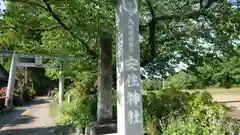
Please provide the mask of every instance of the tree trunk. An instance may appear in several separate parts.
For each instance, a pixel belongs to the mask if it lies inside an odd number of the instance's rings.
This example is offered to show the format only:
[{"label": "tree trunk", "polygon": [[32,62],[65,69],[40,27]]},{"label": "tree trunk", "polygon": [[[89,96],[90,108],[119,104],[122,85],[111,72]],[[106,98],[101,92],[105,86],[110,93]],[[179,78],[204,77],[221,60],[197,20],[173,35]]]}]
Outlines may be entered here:
[{"label": "tree trunk", "polygon": [[105,32],[103,32],[100,38],[100,64],[99,62],[100,74],[98,84],[98,102],[97,119],[99,123],[103,124],[108,123],[112,121],[112,39],[109,33]]}]

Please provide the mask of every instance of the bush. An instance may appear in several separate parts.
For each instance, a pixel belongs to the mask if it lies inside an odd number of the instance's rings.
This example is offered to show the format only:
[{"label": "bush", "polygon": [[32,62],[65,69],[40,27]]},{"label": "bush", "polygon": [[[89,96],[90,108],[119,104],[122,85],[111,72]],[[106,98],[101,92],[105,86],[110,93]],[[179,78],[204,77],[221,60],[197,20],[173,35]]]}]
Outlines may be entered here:
[{"label": "bush", "polygon": [[225,107],[215,103],[214,104],[208,105],[199,105],[199,108],[194,107],[194,111],[193,109],[188,115],[179,116],[176,118],[170,116],[167,122],[163,123],[162,129],[162,133],[165,135],[173,135],[171,134],[178,135],[225,135],[230,133],[233,132],[239,131],[239,122],[237,122],[232,119],[230,119],[226,118],[226,113],[227,109]]},{"label": "bush", "polygon": [[[223,118],[225,117],[219,118],[217,118],[212,116],[210,116],[214,118],[202,117],[192,117],[188,116],[186,117],[182,116],[175,119],[171,119],[167,122],[170,124],[166,124],[166,127],[163,127],[163,135],[173,135],[171,134],[178,135],[221,135],[225,135],[228,133],[230,133],[232,127],[230,126],[232,122],[231,121],[227,121]],[[233,126],[236,127],[236,125]]]},{"label": "bush", "polygon": [[196,77],[192,75],[185,72],[180,72],[172,76],[170,76],[167,80],[167,84],[168,86],[179,90],[186,89],[191,89],[195,88],[196,85],[198,81]]},{"label": "bush", "polygon": [[23,106],[24,105],[24,101],[25,101],[22,94],[19,90],[20,89],[14,89],[13,98],[13,102],[14,106]]},{"label": "bush", "polygon": [[71,88],[73,89],[66,90],[65,94],[64,95],[64,99],[67,99],[68,97],[68,95],[70,95],[72,100],[80,99],[78,98],[81,97],[85,94],[83,93],[82,92],[82,91],[76,88]]},{"label": "bush", "polygon": [[156,79],[152,80],[148,79],[146,79],[142,81],[142,86],[143,90],[147,91],[151,91],[160,90],[163,88],[162,79]]},{"label": "bush", "polygon": [[[213,102],[212,97],[209,93],[205,91],[195,92],[185,92],[181,91],[171,88],[158,91],[148,91],[143,97],[143,107],[144,127],[145,131],[151,135],[161,135],[159,134],[168,135],[172,134],[177,135],[210,135],[208,134],[216,135],[220,135],[225,133],[229,131],[238,130],[239,128],[236,123],[240,123],[226,117],[226,113],[232,108],[227,107],[216,102]],[[69,124],[73,123],[75,126],[83,128],[88,124],[96,120],[97,106],[97,100],[96,95],[92,96],[83,96],[79,99],[75,99],[72,103],[64,103],[57,119],[57,124]],[[113,117],[116,118],[117,114],[117,97],[115,94],[113,97]]]},{"label": "bush", "polygon": [[167,89],[157,92],[149,92],[145,95],[143,97],[143,105],[144,125],[146,132],[147,132],[152,135],[157,135],[161,133],[161,129],[160,120],[163,119],[167,119],[167,115],[172,112],[174,112],[172,111],[179,112],[175,114],[178,115],[186,113],[187,109],[186,104],[187,106],[187,99],[188,101],[187,93],[178,91],[173,89]]},{"label": "bush", "polygon": [[20,90],[23,94],[24,101],[32,101],[30,100],[34,99],[35,95],[36,95],[36,91],[33,89],[29,87],[27,87],[22,89],[20,88],[19,92]]},{"label": "bush", "polygon": [[164,90],[160,92],[149,92],[143,97],[144,113],[144,127],[146,131],[152,135],[157,135],[161,134],[166,135],[173,135],[171,134],[178,135],[208,135],[210,134],[217,135],[223,134],[231,130],[229,126],[230,124],[232,128],[237,128],[236,124],[235,124],[230,120],[226,118],[226,113],[231,109],[225,106],[215,102],[213,102],[211,95],[205,91],[199,92],[187,93],[189,92],[184,92],[172,89],[167,89],[169,90]]},{"label": "bush", "polygon": [[30,89],[28,90],[28,94],[30,98],[30,99],[34,99],[36,95],[36,91],[34,89]]},{"label": "bush", "polygon": [[88,124],[93,121],[96,120],[96,113],[95,113],[97,109],[96,102],[96,97],[92,96],[88,97],[82,97],[79,99],[75,100],[70,103],[64,103],[61,108],[59,115],[57,117],[56,123],[59,125],[73,124],[77,127],[79,128],[83,128]]}]

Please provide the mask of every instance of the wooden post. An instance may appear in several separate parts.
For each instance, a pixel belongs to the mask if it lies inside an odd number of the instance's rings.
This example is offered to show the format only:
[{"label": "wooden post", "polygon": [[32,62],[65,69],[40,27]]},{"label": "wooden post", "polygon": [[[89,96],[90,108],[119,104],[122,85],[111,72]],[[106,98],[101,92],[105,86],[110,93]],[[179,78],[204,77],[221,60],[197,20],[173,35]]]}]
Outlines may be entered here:
[{"label": "wooden post", "polygon": [[163,84],[162,89],[165,89],[165,79],[163,77],[162,80],[163,78],[162,82],[162,86]]},{"label": "wooden post", "polygon": [[8,107],[12,106],[13,93],[15,82],[16,66],[16,59],[17,59],[16,55],[13,55],[12,57],[10,69],[8,81],[8,83],[6,97],[5,102],[5,106]]},{"label": "wooden post", "polygon": [[118,135],[144,135],[143,125],[142,102],[142,96],[140,86],[141,75],[140,72],[140,58],[139,35],[139,17],[138,0],[119,0],[116,11],[117,16],[116,17],[118,31],[117,36],[117,45],[116,49],[117,51],[116,57],[117,65],[117,94],[118,98],[117,105],[117,113]]},{"label": "wooden post", "polygon": [[68,103],[72,102],[71,101],[71,95],[68,95]]}]

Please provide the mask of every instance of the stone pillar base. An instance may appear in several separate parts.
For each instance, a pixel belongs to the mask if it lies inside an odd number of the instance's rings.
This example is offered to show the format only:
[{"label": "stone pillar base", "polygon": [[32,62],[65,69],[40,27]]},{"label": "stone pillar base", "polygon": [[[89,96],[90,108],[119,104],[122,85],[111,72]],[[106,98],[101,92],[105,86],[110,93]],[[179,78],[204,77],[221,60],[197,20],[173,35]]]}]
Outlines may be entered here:
[{"label": "stone pillar base", "polygon": [[[87,126],[85,130],[85,135],[118,135],[117,132],[117,123],[115,122],[110,123],[106,124],[100,124],[96,122],[94,123],[92,123]],[[148,133],[144,133],[144,135],[149,135]]]},{"label": "stone pillar base", "polygon": [[117,131],[117,124],[114,122],[106,124],[100,124],[96,122],[91,124],[90,124],[86,127],[85,134],[86,135],[98,135],[109,134],[116,133]]},{"label": "stone pillar base", "polygon": [[[116,133],[112,133],[110,134],[103,134],[106,135],[119,135]],[[144,135],[148,135],[150,134],[144,133]]]}]

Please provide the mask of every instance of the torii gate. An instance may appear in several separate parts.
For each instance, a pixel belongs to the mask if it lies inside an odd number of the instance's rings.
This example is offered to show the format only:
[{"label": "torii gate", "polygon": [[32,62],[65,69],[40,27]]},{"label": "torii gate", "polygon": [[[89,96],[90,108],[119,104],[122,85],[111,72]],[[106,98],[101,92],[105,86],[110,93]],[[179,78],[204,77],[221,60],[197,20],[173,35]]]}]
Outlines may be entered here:
[{"label": "torii gate", "polygon": [[[45,57],[45,59],[47,58],[63,60],[65,58],[61,57],[44,56],[38,55],[28,55],[12,53],[4,52],[0,52],[0,56],[5,57],[13,56],[12,57],[10,69],[8,81],[7,91],[6,96],[5,102],[5,106],[8,107],[12,106],[13,92],[15,81],[16,68],[19,67],[33,67],[42,68],[51,67],[43,64],[42,61]],[[64,83],[64,77],[63,73],[62,68],[61,68],[59,80],[59,104],[61,104],[63,99]],[[21,62],[17,62],[17,58],[32,58],[36,61],[33,63]],[[53,67],[52,65],[52,69]]]}]

